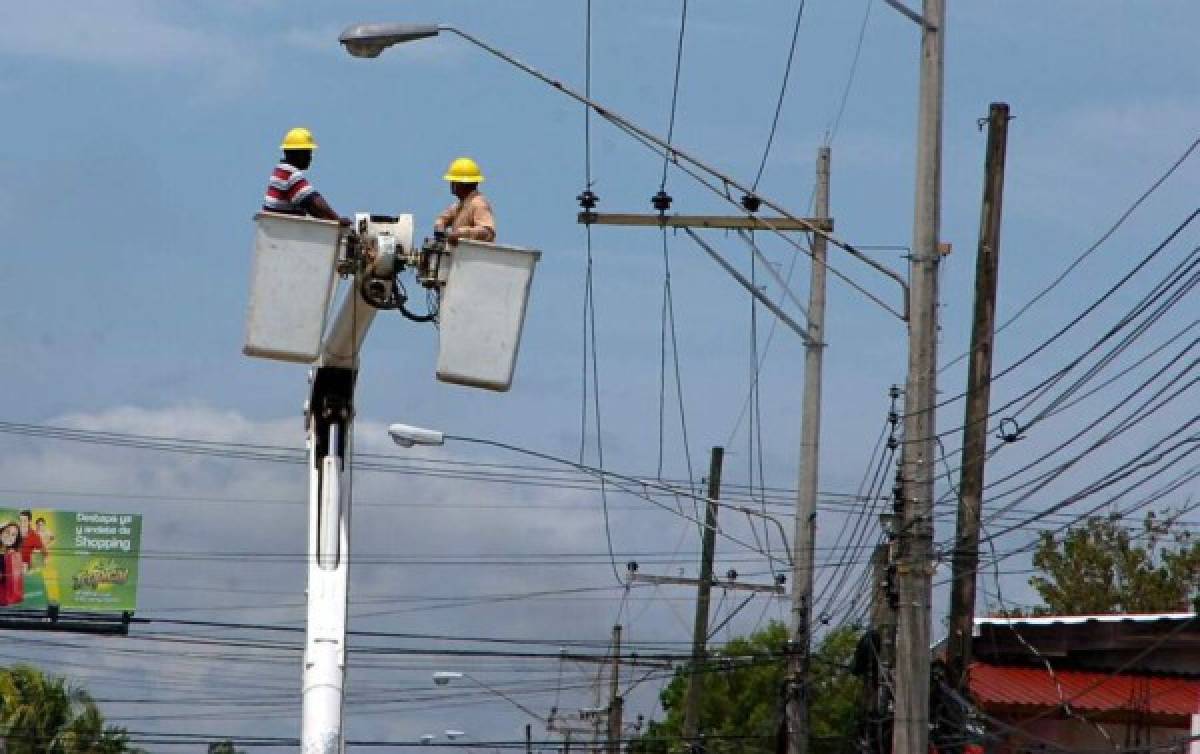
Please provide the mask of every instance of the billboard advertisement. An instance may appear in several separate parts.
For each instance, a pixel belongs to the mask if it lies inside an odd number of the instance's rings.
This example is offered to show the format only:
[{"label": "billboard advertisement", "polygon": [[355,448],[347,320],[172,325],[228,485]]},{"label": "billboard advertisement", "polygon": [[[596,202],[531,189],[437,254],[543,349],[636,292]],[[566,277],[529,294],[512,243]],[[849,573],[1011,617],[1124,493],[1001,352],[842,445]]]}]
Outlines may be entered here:
[{"label": "billboard advertisement", "polygon": [[71,512],[37,508],[0,508],[0,614],[6,609],[43,610],[54,604],[62,611],[122,612],[135,610],[141,528],[141,514]]}]

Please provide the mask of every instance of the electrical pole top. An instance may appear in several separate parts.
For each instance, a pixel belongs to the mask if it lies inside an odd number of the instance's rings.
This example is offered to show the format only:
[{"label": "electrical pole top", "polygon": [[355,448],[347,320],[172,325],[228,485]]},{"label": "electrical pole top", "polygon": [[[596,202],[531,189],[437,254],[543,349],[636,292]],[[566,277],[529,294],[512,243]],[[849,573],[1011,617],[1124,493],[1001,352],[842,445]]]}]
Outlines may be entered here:
[{"label": "electrical pole top", "polygon": [[610,213],[580,212],[576,217],[580,224],[662,227],[686,227],[719,229],[768,230],[798,232],[822,231],[828,233],[834,230],[833,218],[811,218],[761,217],[748,215],[722,216],[666,214]]},{"label": "electrical pole top", "polygon": [[[784,595],[787,591],[782,583],[768,584],[756,584],[737,581],[733,578],[723,580],[713,577],[706,582],[712,587],[728,590],[734,590]],[[630,581],[660,585],[664,584],[690,586],[697,586],[701,583],[701,579],[682,577],[660,576],[631,571],[628,575]]]}]

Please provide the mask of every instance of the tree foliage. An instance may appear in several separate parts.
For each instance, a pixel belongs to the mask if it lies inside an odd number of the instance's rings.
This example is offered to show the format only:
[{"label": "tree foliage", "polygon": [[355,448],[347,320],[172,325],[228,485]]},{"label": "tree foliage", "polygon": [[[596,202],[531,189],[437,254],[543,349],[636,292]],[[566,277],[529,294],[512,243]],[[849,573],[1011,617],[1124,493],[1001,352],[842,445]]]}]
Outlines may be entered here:
[{"label": "tree foliage", "polygon": [[125,729],[107,724],[91,696],[83,689],[60,677],[49,675],[27,664],[0,669],[0,739],[6,754],[145,754],[132,746]]},{"label": "tree foliage", "polygon": [[[705,754],[773,754],[786,670],[787,628],[774,620],[767,627],[747,637],[734,638],[712,657],[701,675],[703,690],[699,730],[705,738]],[[828,633],[813,653],[810,723],[814,740],[844,740],[856,734],[861,684],[848,670],[860,632],[851,628],[841,628]],[[682,735],[688,668],[678,670],[659,696],[666,718],[648,723],[646,732],[630,744],[630,754],[677,754],[685,749]],[[814,746],[816,752],[826,748]]]},{"label": "tree foliage", "polygon": [[210,743],[208,747],[208,754],[245,754],[242,750],[237,749],[233,741],[228,739],[218,742]]},{"label": "tree foliage", "polygon": [[1050,532],[1041,532],[1032,563],[1041,573],[1031,578],[1030,583],[1046,604],[1033,610],[1034,614],[1074,614],[1149,613],[1189,610],[1200,591],[1200,542],[1194,540],[1190,532],[1175,525],[1177,518],[1168,511],[1161,515],[1151,512],[1144,518],[1140,531],[1130,531],[1117,516],[1088,518],[1082,525],[1070,529],[1059,539]]}]

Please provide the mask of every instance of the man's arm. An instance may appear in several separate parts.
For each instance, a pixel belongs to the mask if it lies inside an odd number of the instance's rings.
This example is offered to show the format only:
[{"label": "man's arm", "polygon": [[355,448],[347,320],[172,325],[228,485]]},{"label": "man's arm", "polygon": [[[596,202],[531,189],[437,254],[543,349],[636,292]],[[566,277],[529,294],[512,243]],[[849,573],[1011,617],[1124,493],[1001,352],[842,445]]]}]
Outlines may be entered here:
[{"label": "man's arm", "polygon": [[435,218],[434,225],[435,232],[440,232],[444,231],[452,225],[458,210],[457,202],[450,205]]},{"label": "man's arm", "polygon": [[324,198],[319,193],[314,191],[302,201],[302,206],[309,215],[322,219],[337,221],[341,220],[340,216],[335,212]]}]

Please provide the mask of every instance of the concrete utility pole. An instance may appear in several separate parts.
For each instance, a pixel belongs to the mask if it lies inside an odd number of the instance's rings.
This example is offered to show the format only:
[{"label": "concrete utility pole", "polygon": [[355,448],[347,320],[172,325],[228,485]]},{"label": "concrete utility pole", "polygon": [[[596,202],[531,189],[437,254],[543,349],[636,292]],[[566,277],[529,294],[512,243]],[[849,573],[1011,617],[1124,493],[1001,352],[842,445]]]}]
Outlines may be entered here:
[{"label": "concrete utility pole", "polygon": [[935,448],[936,363],[942,143],[944,23],[944,0],[923,0],[914,229],[910,263],[909,354],[905,398],[905,425],[902,460],[903,488],[903,512],[899,533],[897,634],[893,754],[928,754],[933,521]]},{"label": "concrete utility pole", "polygon": [[724,449],[720,447],[712,447],[708,479],[705,523],[702,539],[702,556],[700,578],[697,588],[697,598],[689,679],[685,701],[685,712],[683,730],[686,746],[697,747],[700,724],[699,716],[702,693],[703,677],[708,631],[709,609],[718,509]]},{"label": "concrete utility pole", "polygon": [[984,187],[977,258],[974,311],[963,435],[963,453],[953,566],[947,670],[949,682],[963,695],[968,691],[968,669],[971,661],[980,531],[992,365],[1003,189],[1009,107],[1003,103],[994,103],[990,106]]},{"label": "concrete utility pole", "polygon": [[[814,235],[811,246],[812,256],[805,350],[805,370],[794,542],[790,636],[791,648],[786,706],[788,754],[807,754],[809,747],[809,694],[813,580],[816,530],[822,373],[826,287],[826,240]],[[829,218],[830,147],[821,147],[818,151],[816,170],[815,212],[818,218]]]},{"label": "concrete utility pole", "polygon": [[882,682],[886,671],[893,667],[894,659],[895,606],[894,593],[891,587],[891,544],[886,543],[876,546],[871,559],[872,577],[872,588],[869,619],[871,629],[878,638],[876,662],[866,675],[864,684],[868,714],[868,727],[866,731],[869,752],[875,753],[887,751],[891,739],[889,723],[890,697],[887,684]]},{"label": "concrete utility pole", "polygon": [[607,718],[608,726],[608,743],[607,750],[608,754],[617,754],[621,753],[623,699],[620,695],[619,684],[619,673],[621,658],[621,643],[622,625],[613,625],[612,634],[612,661],[610,683],[610,698]]}]

